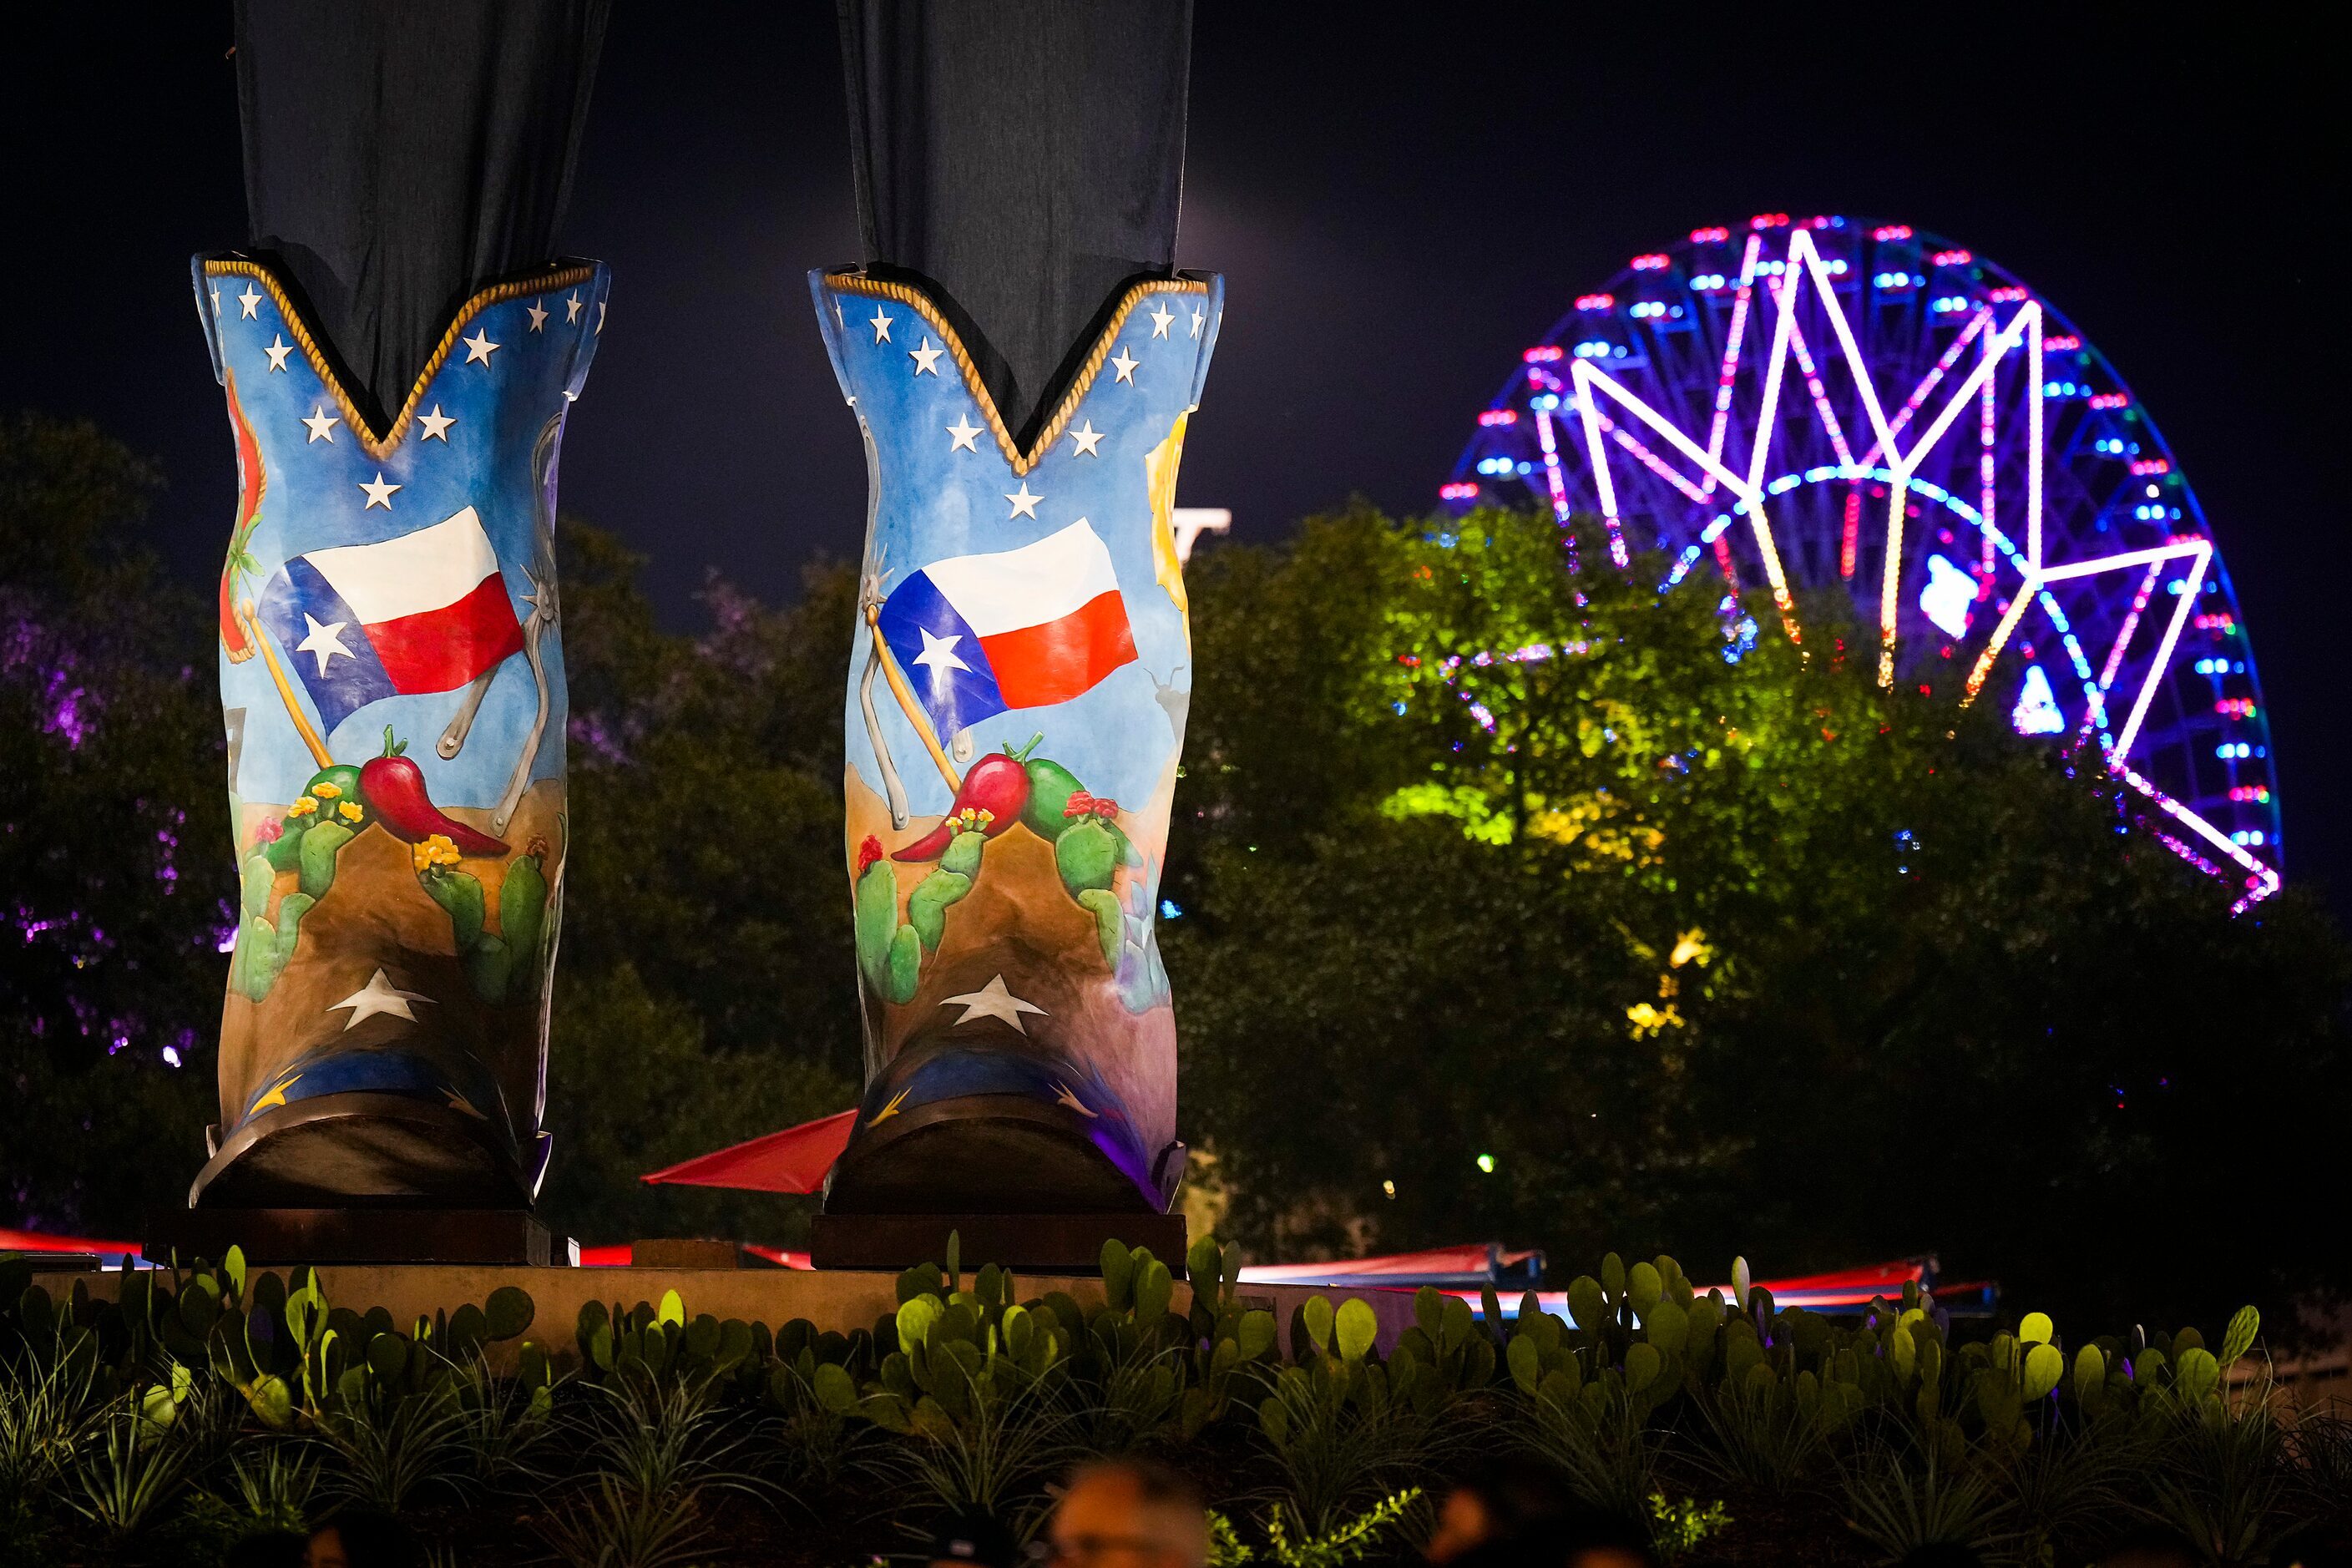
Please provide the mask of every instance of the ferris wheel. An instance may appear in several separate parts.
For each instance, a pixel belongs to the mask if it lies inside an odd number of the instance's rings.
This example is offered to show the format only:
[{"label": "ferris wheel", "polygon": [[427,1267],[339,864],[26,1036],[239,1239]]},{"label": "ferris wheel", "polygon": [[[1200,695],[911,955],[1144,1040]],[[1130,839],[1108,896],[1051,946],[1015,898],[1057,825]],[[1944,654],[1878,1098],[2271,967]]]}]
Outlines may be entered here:
[{"label": "ferris wheel", "polygon": [[1804,601],[1830,589],[1851,594],[1859,623],[1874,629],[1880,681],[2000,705],[2020,731],[2071,747],[2096,744],[2111,773],[2155,805],[2154,830],[2179,855],[2243,890],[2241,909],[2277,889],[2283,845],[2268,723],[2248,634],[2204,514],[2172,453],[2106,358],[2015,276],[1964,247],[1902,224],[1771,213],[1643,255],[1574,308],[1533,348],[1486,410],[1442,497],[1450,509],[1528,502],[1600,519],[1615,564],[1654,548],[1670,561],[1661,589],[1767,594],[1785,634],[1802,642]]}]

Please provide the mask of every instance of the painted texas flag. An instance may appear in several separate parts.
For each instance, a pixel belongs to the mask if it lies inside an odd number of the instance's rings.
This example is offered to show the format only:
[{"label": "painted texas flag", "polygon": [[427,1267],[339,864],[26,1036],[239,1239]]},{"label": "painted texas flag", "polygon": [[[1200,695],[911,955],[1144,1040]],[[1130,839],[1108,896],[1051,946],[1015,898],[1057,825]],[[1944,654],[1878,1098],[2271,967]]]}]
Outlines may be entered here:
[{"label": "painted texas flag", "polygon": [[1108,549],[1085,518],[1044,539],[1013,551],[948,558],[916,572],[891,592],[878,613],[877,629],[926,709],[940,739],[1006,710],[1043,707],[1072,700],[1137,658],[1132,633]]},{"label": "painted texas flag", "polygon": [[522,634],[498,566],[498,556],[470,505],[442,522],[377,543],[317,550],[289,559],[263,593],[257,615],[309,691],[326,731],[362,706],[389,697],[438,692],[460,689],[522,648]]}]

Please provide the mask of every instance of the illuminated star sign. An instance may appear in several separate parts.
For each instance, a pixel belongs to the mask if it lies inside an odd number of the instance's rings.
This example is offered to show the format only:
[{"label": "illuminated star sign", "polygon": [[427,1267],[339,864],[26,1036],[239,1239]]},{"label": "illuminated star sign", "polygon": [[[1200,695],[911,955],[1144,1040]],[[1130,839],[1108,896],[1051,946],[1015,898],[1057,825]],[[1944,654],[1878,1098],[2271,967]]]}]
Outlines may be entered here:
[{"label": "illuminated star sign", "polygon": [[[1623,564],[1620,512],[1603,403],[1630,415],[1699,472],[1695,483],[1618,426],[1612,438],[1689,498],[1699,501],[1719,487],[1737,500],[1729,512],[1747,518],[1777,606],[1792,641],[1801,637],[1767,509],[1766,475],[1781,424],[1779,407],[1792,355],[1800,360],[1799,378],[1811,386],[1816,412],[1843,457],[1851,449],[1818,385],[1793,306],[1808,283],[1816,293],[1867,422],[1870,447],[1850,468],[1883,465],[1888,475],[1880,605],[1880,682],[1893,684],[1908,489],[1913,476],[2014,353],[2023,359],[2027,437],[2023,549],[2019,550],[1987,521],[1982,525],[2022,578],[1968,678],[1965,700],[1974,699],[2029,606],[2054,607],[2044,591],[2049,585],[2102,573],[2188,569],[2174,609],[2122,727],[2105,745],[2108,768],[2259,881],[2256,898],[2276,889],[2278,875],[2185,805],[2171,800],[2126,764],[2157,689],[2166,676],[2211,560],[2210,541],[2184,538],[2165,545],[2053,565],[2044,561],[2043,312],[2038,301],[2025,300],[2002,326],[1985,305],[1960,341],[1981,336],[1979,360],[1938,406],[1929,399],[1952,363],[1949,355],[1890,417],[1811,232],[1801,228],[1790,237],[1777,280],[1759,262],[1761,235],[1751,239],[1740,272],[1741,284],[1763,283],[1758,295],[1774,307],[1773,336],[1763,362],[1761,403],[1744,473],[1734,469],[1725,447],[1730,386],[1741,365],[1737,315],[1706,446],[1588,358],[1569,367],[1594,483],[1615,558]],[[1944,631],[1957,605],[1938,590],[1933,556],[1921,607]],[[2110,680],[2139,622],[2126,620],[2106,661]],[[2094,718],[2105,728],[2104,679],[2088,691]],[[1536,416],[1549,451],[1550,413],[1539,408]],[[1926,421],[1906,446],[1905,437],[1918,420]],[[1567,504],[1556,486],[1554,506]]]}]

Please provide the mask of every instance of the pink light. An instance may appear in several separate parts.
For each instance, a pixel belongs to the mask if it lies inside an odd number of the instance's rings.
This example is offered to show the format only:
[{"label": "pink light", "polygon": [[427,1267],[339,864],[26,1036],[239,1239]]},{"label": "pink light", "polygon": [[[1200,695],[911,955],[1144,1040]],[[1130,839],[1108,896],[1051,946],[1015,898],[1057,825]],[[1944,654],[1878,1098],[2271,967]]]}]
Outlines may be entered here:
[{"label": "pink light", "polygon": [[1630,264],[1632,269],[1636,271],[1661,270],[1671,265],[1669,257],[1662,253],[1650,253],[1633,258]]},{"label": "pink light", "polygon": [[[1989,592],[1995,570],[1995,524],[1996,480],[1995,444],[1996,431],[1996,384],[1989,376],[1980,390],[1979,435],[1979,453],[1980,579],[1983,590]],[[1990,353],[1990,344],[1989,339],[1980,346],[1980,355]]]},{"label": "pink light", "polygon": [[1842,464],[1853,467],[1854,459],[1816,368],[1800,323],[1795,321],[1794,302],[1799,283],[1798,272],[1792,268],[1787,271],[1784,284],[1775,291],[1775,299],[1789,326],[1789,345],[1796,355],[1808,389],[1832,444]]},{"label": "pink light", "polygon": [[[1745,250],[1731,322],[1728,329],[1706,454],[1710,462],[1721,456],[1757,262],[1761,246],[1760,236],[1751,236]],[[1711,472],[1703,487],[1711,494],[1716,481]]]},{"label": "pink light", "polygon": [[2028,291],[2021,287],[2011,286],[1995,289],[1990,291],[1989,300],[1994,303],[2021,302],[2028,298]]},{"label": "pink light", "polygon": [[1615,302],[1613,295],[1607,293],[1598,293],[1578,297],[1575,301],[1575,310],[1585,312],[1604,311],[1613,309]]},{"label": "pink light", "polygon": [[2176,800],[2116,758],[2110,758],[2110,772],[2153,801],[2164,813],[2187,826],[2240,868],[2252,874],[2250,884],[2255,889],[2237,906],[2240,910],[2276,891],[2281,883],[2277,872],[2251,855],[2190,809]]},{"label": "pink light", "polygon": [[2181,595],[2181,604],[2169,622],[2153,660],[2149,678],[2143,685],[2118,740],[2116,755],[2127,755],[2152,700],[2158,678],[2168,668],[2177,642],[2200,590],[2211,552],[2210,544],[2201,542],[2194,547],[2193,562]]},{"label": "pink light", "polygon": [[1801,246],[1805,262],[1853,377],[1854,384],[1878,439],[1872,451],[1891,446],[1891,434],[1865,363],[1841,306],[1837,302],[1830,274],[1807,233],[1799,233],[1790,247],[1792,261]]},{"label": "pink light", "polygon": [[1469,482],[1454,482],[1442,486],[1439,492],[1442,500],[1451,500],[1474,499],[1479,493],[1479,485]]},{"label": "pink light", "polygon": [[2093,409],[2111,409],[2127,406],[2130,401],[2129,395],[2121,392],[2095,395],[2088,399],[2088,406]]},{"label": "pink light", "polygon": [[1602,431],[1608,434],[1622,447],[1694,503],[1705,503],[1708,498],[1697,485],[1675,470],[1631,433],[1605,416],[1597,416]]},{"label": "pink light", "polygon": [[1558,362],[1563,358],[1564,351],[1557,345],[1541,345],[1523,351],[1523,362],[1529,363],[1542,363]]},{"label": "pink light", "polygon": [[2060,352],[2078,350],[2082,347],[2079,336],[2070,335],[2052,336],[2043,339],[2042,346],[2045,352]]},{"label": "pink light", "polygon": [[2164,474],[2169,472],[2168,460],[2159,458],[2148,460],[2135,460],[2129,466],[2129,472],[2136,477],[2146,477]]},{"label": "pink light", "polygon": [[[2027,307],[2034,312],[2034,326],[2028,342],[2028,369],[2025,396],[2029,423],[2027,498],[2028,522],[2027,557],[2031,570],[2039,570],[2042,557],[2043,465],[2044,452],[2044,399],[2040,395],[2044,372],[2043,337],[2040,330],[2040,312],[2037,307]],[[2021,322],[2027,311],[2021,310],[2018,320]]]},{"label": "pink light", "polygon": [[1727,243],[1729,237],[1727,228],[1717,226],[1694,229],[1689,237],[1693,244]]},{"label": "pink light", "polygon": [[1894,437],[1900,434],[1962,353],[1991,320],[1991,310],[1981,307],[1935,365],[1912,392],[1892,423],[1886,426],[1885,437],[1870,448],[1860,461],[1863,466],[1870,465],[1884,450],[1892,459],[1895,450]]},{"label": "pink light", "polygon": [[1883,242],[1912,238],[1914,230],[1907,225],[1883,226],[1874,230],[1872,237],[1874,241]]},{"label": "pink light", "polygon": [[1478,417],[1478,423],[1483,426],[1508,426],[1517,423],[1517,416],[1515,410],[1506,408],[1483,411]]},{"label": "pink light", "polygon": [[[2165,563],[2159,560],[2150,563],[2105,662],[2096,684],[2101,699],[2110,691],[2128,643],[2162,574]],[[2104,700],[2095,700],[2087,710],[2075,743],[2085,742],[2094,729],[2107,723]]]},{"label": "pink light", "polygon": [[1841,575],[1850,580],[1854,575],[1857,568],[1861,494],[1858,485],[1848,489],[1844,503],[1840,559]]},{"label": "pink light", "polygon": [[1930,259],[1931,265],[1937,267],[1959,266],[1968,264],[1973,260],[1971,253],[1965,249],[1952,249],[1934,253]]},{"label": "pink light", "polygon": [[1790,216],[1785,213],[1769,213],[1753,216],[1750,221],[1751,230],[1759,231],[1789,226]]}]

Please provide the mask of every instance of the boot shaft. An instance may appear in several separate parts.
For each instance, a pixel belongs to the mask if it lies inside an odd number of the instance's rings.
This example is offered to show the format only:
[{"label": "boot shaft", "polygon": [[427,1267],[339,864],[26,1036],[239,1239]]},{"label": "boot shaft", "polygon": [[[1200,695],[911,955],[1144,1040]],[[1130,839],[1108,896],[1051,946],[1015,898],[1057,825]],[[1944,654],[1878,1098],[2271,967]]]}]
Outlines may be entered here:
[{"label": "boot shaft", "polygon": [[369,430],[321,342],[268,266],[234,255],[194,263],[197,302],[236,446],[240,490],[219,592],[220,675],[241,908],[223,1021],[215,1153],[191,1194],[233,1205],[430,1198],[457,1203],[526,1202],[543,1158],[544,1039],[567,833],[563,785],[566,705],[552,538],[558,458],[565,411],[583,383],[603,321],[606,278],[601,266],[578,263],[482,290],[460,310],[389,432]]},{"label": "boot shaft", "polygon": [[[1115,301],[1067,392],[1025,447],[1006,426],[942,308],[913,286],[852,272],[813,274],[811,286],[829,352],[866,445],[871,495],[860,608],[846,694],[846,837],[866,1026],[868,1091],[857,1133],[838,1171],[827,1206],[923,1206],[927,1182],[944,1203],[972,1198],[971,1170],[908,1173],[922,1164],[982,1163],[1003,1203],[1056,1207],[1054,1146],[1090,1148],[1125,1205],[1163,1206],[1174,1182],[1174,1021],[1153,928],[1192,671],[1183,584],[1169,522],[1187,417],[1197,405],[1221,314],[1222,280],[1191,276],[1131,284]],[[933,1152],[877,1158],[880,1143],[921,1134]],[[1025,1182],[1003,1168],[1026,1159],[1038,1173]]]}]

